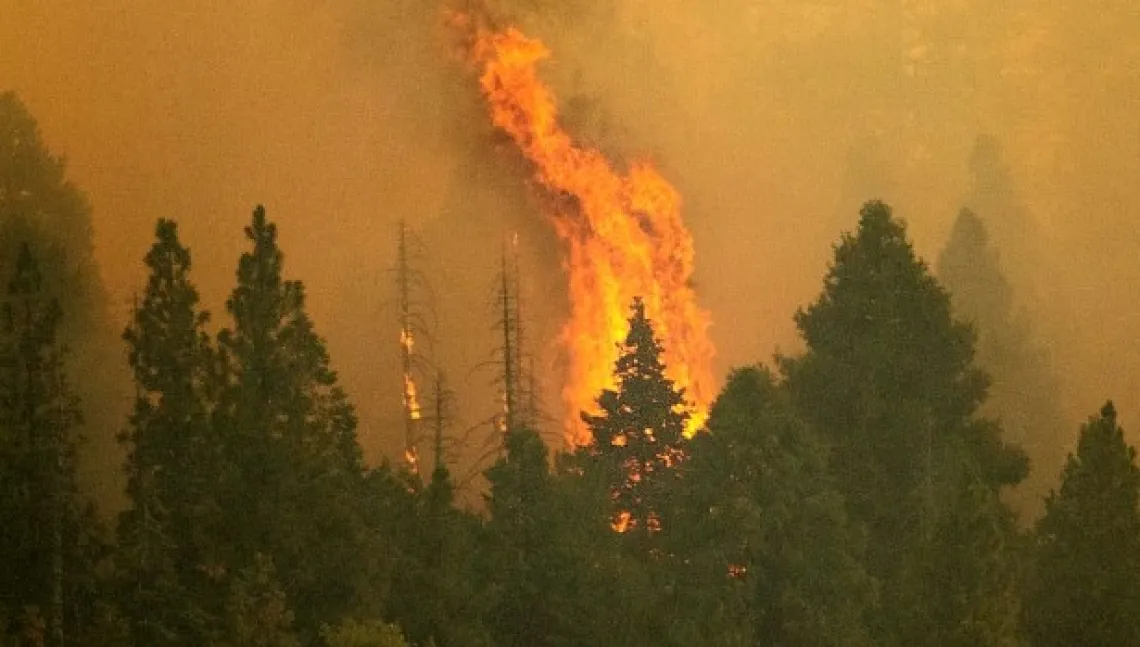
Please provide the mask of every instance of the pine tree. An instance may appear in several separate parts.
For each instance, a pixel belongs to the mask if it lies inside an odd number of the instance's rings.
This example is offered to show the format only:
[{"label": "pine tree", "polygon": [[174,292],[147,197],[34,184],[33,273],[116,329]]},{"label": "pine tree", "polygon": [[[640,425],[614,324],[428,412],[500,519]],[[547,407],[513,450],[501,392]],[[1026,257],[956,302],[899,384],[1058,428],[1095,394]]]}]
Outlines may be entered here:
[{"label": "pine tree", "polygon": [[864,615],[873,607],[874,586],[862,567],[862,538],[848,521],[842,497],[829,476],[827,448],[793,412],[786,396],[762,367],[734,371],[710,412],[709,432],[693,439],[686,471],[683,529],[673,549],[686,557],[687,575],[682,607],[697,621],[698,633],[724,632],[726,641],[734,632],[773,644],[849,645],[867,644]]},{"label": "pine tree", "polygon": [[488,621],[495,634],[496,643],[505,647],[530,645],[541,646],[563,634],[564,628],[558,626],[557,606],[566,602],[559,598],[558,577],[561,571],[556,564],[551,564],[551,551],[557,551],[559,522],[548,516],[553,501],[546,448],[538,434],[528,429],[515,429],[505,432],[505,452],[485,474],[490,486],[487,502],[489,516],[485,552],[481,562],[493,592]]},{"label": "pine tree", "polygon": [[[77,458],[77,472],[86,489],[93,489],[100,503],[120,502],[122,486],[113,467],[123,460],[114,441],[114,430],[125,410],[121,404],[128,378],[120,363],[120,349],[115,343],[117,332],[107,313],[107,296],[94,255],[91,208],[82,191],[67,177],[65,161],[47,148],[34,117],[14,92],[0,90],[0,259],[17,259],[24,244],[34,247],[43,293],[52,295],[66,314],[57,324],[56,337],[69,348],[68,363],[74,383],[71,389],[87,404],[79,427],[86,440]],[[0,269],[0,286],[11,282],[15,267],[7,260]]]},{"label": "pine tree", "polygon": [[1015,528],[1013,515],[991,488],[966,474],[959,483],[947,491],[930,539],[920,550],[908,556],[913,560],[904,584],[913,596],[925,601],[910,618],[910,644],[922,644],[940,647],[971,647],[977,645],[1018,645],[1020,601],[1017,585],[1020,574],[1020,538]]},{"label": "pine tree", "polygon": [[216,647],[298,647],[302,644],[295,635],[293,629],[294,615],[289,606],[287,597],[280,584],[272,560],[261,553],[256,553],[251,565],[243,570],[233,581],[227,605],[228,619],[227,635]]},{"label": "pine tree", "polygon": [[129,430],[123,438],[129,449],[127,467],[130,508],[121,515],[119,530],[119,566],[128,587],[124,594],[136,644],[201,644],[212,623],[206,615],[221,613],[210,601],[219,597],[218,585],[220,520],[216,479],[223,469],[217,440],[210,423],[217,396],[218,377],[214,369],[215,355],[204,327],[210,316],[200,309],[198,293],[190,280],[191,255],[178,239],[176,223],[161,219],[156,226],[156,241],[145,258],[150,274],[144,297],[124,335],[137,392]]},{"label": "pine tree", "polygon": [[57,338],[62,312],[56,299],[45,294],[42,273],[27,244],[20,251],[0,319],[0,441],[0,533],[0,607],[26,610],[26,617],[34,626],[41,623],[45,645],[58,647],[90,625],[94,602],[94,567],[102,551],[97,524],[91,504],[80,497],[76,480],[77,427],[81,421],[79,403],[66,378],[64,367],[65,350]]},{"label": "pine tree", "polygon": [[994,379],[983,411],[1001,419],[1003,433],[1007,440],[1024,448],[1033,464],[1028,476],[1011,494],[1010,500],[1024,518],[1031,521],[1042,513],[1044,498],[1062,466],[1068,441],[1063,431],[1064,419],[1057,405],[1058,387],[1044,350],[1035,343],[1026,316],[1015,310],[1014,290],[1006,278],[995,247],[990,241],[983,218],[964,208],[957,219],[949,239],[939,258],[938,277],[950,291],[955,315],[973,324],[977,334],[977,362]]},{"label": "pine tree", "polygon": [[613,494],[613,523],[646,538],[659,527],[665,504],[676,484],[682,453],[683,430],[688,418],[683,393],[665,375],[665,367],[661,358],[662,348],[645,313],[644,305],[639,297],[633,301],[629,330],[615,366],[617,390],[606,390],[598,397],[599,415],[581,414],[592,434],[594,443],[585,451],[608,476],[608,484]]},{"label": "pine tree", "polygon": [[357,505],[363,473],[354,410],[337,381],[324,344],[306,313],[303,284],[283,279],[283,255],[277,244],[276,228],[259,205],[245,233],[253,248],[240,257],[236,287],[226,305],[234,325],[218,334],[229,382],[217,420],[225,432],[224,447],[234,470],[226,477],[225,524],[235,532],[234,544],[239,563],[249,565],[254,553],[262,551],[272,558],[293,608],[297,610],[298,629],[303,639],[314,638],[321,625],[347,609],[358,595],[365,558],[358,546],[363,530]]},{"label": "pine tree", "polygon": [[1111,400],[1082,427],[1075,454],[1070,455],[1062,474],[1060,487],[1047,498],[1045,514],[1036,527],[1035,558],[1025,597],[1024,625],[1033,645],[1140,645],[1140,471],[1137,467],[1135,449],[1126,443]]},{"label": "pine tree", "polygon": [[[973,365],[974,337],[970,327],[951,318],[949,297],[915,255],[902,224],[893,218],[887,205],[872,201],[863,208],[857,233],[843,235],[819,299],[795,317],[808,349],[802,357],[781,360],[796,408],[831,444],[832,468],[852,518],[869,529],[867,571],[884,583],[884,596],[875,639],[886,644],[935,641],[961,618],[948,620],[949,625],[933,625],[931,606],[938,597],[916,574],[924,570],[939,525],[947,522],[948,502],[957,500],[961,489],[979,485],[995,497],[1000,487],[1018,482],[1025,475],[1025,455],[1001,442],[998,425],[976,416],[988,386],[985,374]],[[968,534],[972,527],[962,524],[957,530]]]},{"label": "pine tree", "polygon": [[485,473],[491,486],[487,499],[488,518],[478,568],[487,606],[485,618],[496,645],[550,647],[565,645],[624,645],[663,644],[653,632],[667,633],[670,627],[651,612],[660,595],[648,582],[641,552],[630,556],[607,522],[613,511],[609,478],[595,471],[583,471],[582,457],[562,456],[556,471],[551,473],[546,446],[535,431],[523,428],[506,433],[504,455]]}]

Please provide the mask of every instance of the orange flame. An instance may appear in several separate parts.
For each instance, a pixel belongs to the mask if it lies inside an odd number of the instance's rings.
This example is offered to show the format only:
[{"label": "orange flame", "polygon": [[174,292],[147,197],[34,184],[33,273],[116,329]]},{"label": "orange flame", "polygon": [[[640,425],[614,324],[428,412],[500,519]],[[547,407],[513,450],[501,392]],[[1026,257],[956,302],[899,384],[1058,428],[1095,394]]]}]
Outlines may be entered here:
[{"label": "orange flame", "polygon": [[[409,371],[404,373],[404,396],[406,413],[411,420],[420,420],[422,416],[422,410],[418,399],[417,388],[413,377]],[[414,336],[409,326],[401,330],[400,339],[401,345],[409,356],[413,353],[414,341]]]},{"label": "orange flame", "polygon": [[598,150],[576,144],[559,125],[555,97],[537,76],[536,65],[550,55],[546,46],[511,27],[500,32],[477,28],[471,54],[481,68],[480,81],[495,126],[505,132],[534,166],[536,181],[561,201],[553,217],[557,234],[566,242],[571,316],[563,331],[563,342],[570,348],[571,364],[563,398],[573,414],[567,440],[576,445],[591,443],[589,432],[576,416],[578,411],[596,411],[595,399],[603,389],[614,388],[613,366],[628,329],[628,309],[635,296],[640,296],[662,342],[668,376],[685,391],[691,406],[687,437],[703,427],[713,394],[711,363],[715,351],[707,335],[710,317],[699,305],[690,283],[695,263],[692,239],[682,220],[680,194],[647,162],[637,162],[623,175]]},{"label": "orange flame", "polygon": [[[405,371],[403,375],[403,381],[404,385],[403,394],[405,414],[410,424],[416,424],[422,417],[422,410],[418,397],[417,387],[408,365],[408,361],[405,359]],[[411,438],[406,438],[404,457],[405,463],[411,473],[416,475],[419,471],[419,462],[418,452]],[[409,324],[401,328],[400,341],[405,358],[411,357],[415,342],[413,333]]]}]

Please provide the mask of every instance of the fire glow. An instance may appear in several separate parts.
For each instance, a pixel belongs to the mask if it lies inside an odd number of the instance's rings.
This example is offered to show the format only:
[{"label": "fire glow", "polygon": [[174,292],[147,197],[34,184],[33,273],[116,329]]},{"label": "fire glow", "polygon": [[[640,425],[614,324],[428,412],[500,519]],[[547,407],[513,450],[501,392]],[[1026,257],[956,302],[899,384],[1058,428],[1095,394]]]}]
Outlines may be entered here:
[{"label": "fire glow", "polygon": [[551,54],[543,44],[512,27],[499,32],[476,28],[470,57],[479,66],[480,84],[494,125],[510,137],[524,157],[534,165],[536,181],[554,198],[553,222],[559,236],[567,245],[565,264],[569,279],[570,317],[561,334],[571,360],[562,399],[572,414],[567,432],[571,445],[590,444],[591,438],[576,412],[596,412],[596,399],[603,389],[614,389],[613,366],[628,329],[629,308],[635,297],[641,297],[663,347],[668,376],[685,391],[691,416],[685,434],[690,437],[704,425],[713,393],[711,366],[714,350],[707,334],[710,316],[699,306],[691,282],[694,266],[692,238],[681,218],[681,195],[647,162],[636,162],[623,175],[596,149],[580,146],[560,127],[554,94],[538,77],[536,65]]},{"label": "fire glow", "polygon": [[401,347],[404,367],[403,376],[404,387],[403,394],[405,417],[405,423],[408,427],[405,440],[405,449],[404,460],[410,472],[414,474],[419,472],[418,455],[414,441],[414,427],[422,417],[422,411],[418,396],[417,388],[410,367],[410,358],[412,354],[414,345],[414,336],[410,324],[405,316],[402,325],[400,336]]}]

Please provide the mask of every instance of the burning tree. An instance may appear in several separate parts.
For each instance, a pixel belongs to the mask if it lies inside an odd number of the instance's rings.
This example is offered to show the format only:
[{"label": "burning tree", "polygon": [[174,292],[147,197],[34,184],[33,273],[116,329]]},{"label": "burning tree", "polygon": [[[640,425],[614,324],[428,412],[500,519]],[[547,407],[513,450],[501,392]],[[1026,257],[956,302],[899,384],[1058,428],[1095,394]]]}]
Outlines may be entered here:
[{"label": "burning tree", "polygon": [[[569,351],[570,365],[563,397],[570,411],[592,410],[594,394],[615,387],[609,370],[625,330],[624,306],[635,297],[643,299],[644,308],[657,324],[657,331],[666,342],[664,353],[669,378],[689,394],[684,432],[690,436],[703,425],[714,392],[711,362],[714,352],[707,334],[710,317],[699,305],[691,282],[696,261],[692,238],[683,220],[680,193],[649,163],[641,160],[622,169],[596,149],[581,145],[560,125],[556,97],[538,76],[537,65],[550,54],[544,45],[513,28],[493,32],[478,23],[476,15],[456,19],[460,27],[469,30],[472,60],[479,66],[479,81],[494,126],[510,137],[523,157],[533,165],[535,184],[550,195],[569,198],[552,210],[554,229],[566,245],[571,317],[564,329],[562,341]],[[589,444],[589,430],[575,420],[569,420],[568,439],[572,445]]]},{"label": "burning tree", "polygon": [[[417,380],[424,373],[425,363],[423,353],[417,347],[417,342],[430,341],[427,331],[428,327],[424,312],[430,312],[431,291],[424,276],[412,266],[413,245],[418,249],[419,245],[410,232],[405,221],[401,220],[399,228],[396,276],[400,331],[399,335],[402,379],[402,396],[404,431],[404,464],[411,474],[418,475],[420,470],[419,443],[422,438],[423,413]],[[421,294],[427,294],[428,302],[421,298]]]},{"label": "burning tree", "polygon": [[617,390],[604,389],[596,401],[601,412],[598,416],[583,412],[582,418],[593,436],[594,445],[584,451],[600,462],[613,495],[615,529],[622,531],[640,529],[646,534],[659,529],[663,501],[676,486],[677,470],[673,469],[683,457],[680,447],[689,417],[683,392],[666,375],[666,367],[662,360],[663,349],[645,312],[645,306],[640,298],[634,298],[628,333],[620,347],[614,373]]}]

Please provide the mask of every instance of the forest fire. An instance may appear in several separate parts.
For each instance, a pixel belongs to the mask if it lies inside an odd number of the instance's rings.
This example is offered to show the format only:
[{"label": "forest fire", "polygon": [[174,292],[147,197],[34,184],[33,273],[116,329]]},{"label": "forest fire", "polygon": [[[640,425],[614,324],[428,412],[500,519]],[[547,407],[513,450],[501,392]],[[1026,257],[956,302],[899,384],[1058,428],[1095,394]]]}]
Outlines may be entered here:
[{"label": "forest fire", "polygon": [[400,339],[403,362],[403,399],[406,429],[404,461],[407,466],[412,473],[418,473],[419,466],[418,454],[415,444],[415,426],[422,417],[422,409],[419,401],[417,388],[411,369],[411,357],[415,341],[411,325],[404,316]]},{"label": "forest fire", "polygon": [[543,44],[512,27],[501,31],[476,29],[470,55],[480,69],[480,85],[490,109],[493,124],[511,138],[525,158],[535,166],[535,180],[558,201],[551,215],[558,235],[567,245],[565,264],[568,274],[571,312],[562,334],[571,362],[562,398],[572,414],[567,438],[573,445],[590,443],[590,437],[575,412],[596,410],[595,399],[603,389],[615,386],[612,372],[619,344],[628,332],[627,312],[634,297],[641,297],[663,345],[669,377],[684,390],[692,414],[685,434],[690,437],[703,426],[713,393],[711,362],[714,350],[707,334],[709,314],[699,307],[691,282],[694,266],[693,241],[681,218],[681,196],[648,162],[636,162],[623,174],[597,150],[577,144],[559,125],[555,97],[537,76],[536,65],[550,54]]},{"label": "forest fire", "polygon": [[[410,370],[404,371],[404,391],[405,405],[408,417],[413,420],[420,420],[422,413],[418,398],[417,388]],[[414,343],[414,336],[412,331],[408,328],[404,328],[401,332],[401,345],[410,356]]]}]

